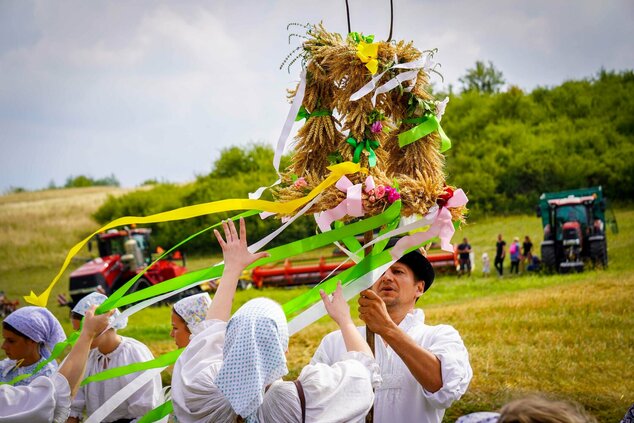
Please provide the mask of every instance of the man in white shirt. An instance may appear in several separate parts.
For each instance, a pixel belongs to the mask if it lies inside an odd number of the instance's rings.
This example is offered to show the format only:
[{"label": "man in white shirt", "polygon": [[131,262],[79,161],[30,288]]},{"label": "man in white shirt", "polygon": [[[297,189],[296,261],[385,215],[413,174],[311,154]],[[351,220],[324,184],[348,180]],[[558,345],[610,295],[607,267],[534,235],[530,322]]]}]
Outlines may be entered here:
[{"label": "man in white shirt", "polygon": [[[472,376],[468,353],[458,332],[449,325],[430,326],[425,324],[423,310],[414,308],[417,301],[435,280],[432,266],[420,251],[416,250],[405,255],[390,267],[370,289],[361,292],[359,300],[359,316],[375,334],[375,357],[381,369],[382,385],[376,392],[372,419],[376,423],[389,423],[411,421],[441,423],[446,408],[465,393]],[[312,363],[333,364],[345,350],[345,346],[339,330],[325,336],[313,357]],[[359,331],[365,336],[365,327],[358,327]]]}]

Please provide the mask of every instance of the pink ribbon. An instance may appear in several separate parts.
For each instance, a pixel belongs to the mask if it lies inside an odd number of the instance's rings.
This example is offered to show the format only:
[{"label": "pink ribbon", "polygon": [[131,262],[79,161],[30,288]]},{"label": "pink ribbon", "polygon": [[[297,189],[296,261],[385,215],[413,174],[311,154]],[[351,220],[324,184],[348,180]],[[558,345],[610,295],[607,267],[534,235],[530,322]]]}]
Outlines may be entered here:
[{"label": "pink ribbon", "polygon": [[402,256],[405,251],[411,248],[422,244],[426,241],[435,237],[439,238],[441,242],[441,249],[449,252],[453,252],[453,247],[450,241],[455,231],[452,221],[450,211],[447,209],[462,206],[467,204],[468,198],[462,189],[457,189],[453,194],[444,207],[440,207],[436,214],[429,214],[423,218],[429,221],[431,224],[430,228],[424,232],[418,232],[412,235],[406,236],[400,239],[391,250],[391,254],[393,258],[398,258]]},{"label": "pink ribbon", "polygon": [[[322,231],[327,231],[331,229],[331,223],[342,218],[347,215],[357,217],[363,216],[365,214],[362,203],[362,184],[353,184],[346,176],[342,176],[335,186],[341,191],[346,193],[346,198],[335,207],[318,214],[315,219],[319,227]],[[367,192],[376,187],[372,176],[368,176],[365,181],[366,186],[365,191]]]}]

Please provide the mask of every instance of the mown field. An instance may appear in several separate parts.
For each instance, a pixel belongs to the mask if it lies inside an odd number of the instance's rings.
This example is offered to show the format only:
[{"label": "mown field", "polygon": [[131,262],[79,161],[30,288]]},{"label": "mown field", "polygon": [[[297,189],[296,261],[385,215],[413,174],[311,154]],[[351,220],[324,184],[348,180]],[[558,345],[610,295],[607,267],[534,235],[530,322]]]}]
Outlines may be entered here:
[{"label": "mown field", "polygon": [[[455,235],[454,242],[468,236],[476,254],[476,269],[471,277],[441,276],[420,302],[430,324],[449,323],[459,330],[470,352],[474,378],[467,394],[446,413],[445,421],[451,422],[466,412],[496,409],[510,399],[538,392],[557,398],[578,401],[602,422],[617,422],[634,401],[634,381],[631,364],[634,360],[634,319],[633,315],[634,274],[630,267],[634,238],[634,209],[615,210],[621,233],[609,236],[610,266],[608,270],[595,270],[573,275],[528,275],[482,278],[479,257],[485,250],[492,256],[496,234],[503,233],[508,243],[514,236],[528,235],[539,245],[540,231],[539,220],[533,216],[490,217],[472,221]],[[69,249],[98,226],[89,218],[109,193],[116,195],[124,191],[108,188],[90,188],[15,194],[0,197],[0,287],[10,299],[21,298],[32,289],[38,293],[45,289],[58,271]],[[121,334],[138,338],[149,345],[156,355],[176,348],[169,336],[169,307],[152,307],[132,316],[129,325]],[[291,339],[289,367],[293,376],[307,363],[323,335],[334,329],[334,324],[325,317]],[[238,293],[236,307],[253,297],[263,295],[284,302],[303,292],[307,288],[289,289],[246,290]],[[69,332],[68,310],[57,306],[54,296],[67,290],[68,270],[53,290],[49,306]],[[188,267],[195,269],[214,263],[218,257],[198,257],[189,261]],[[71,267],[75,267],[90,254],[85,249]]]}]

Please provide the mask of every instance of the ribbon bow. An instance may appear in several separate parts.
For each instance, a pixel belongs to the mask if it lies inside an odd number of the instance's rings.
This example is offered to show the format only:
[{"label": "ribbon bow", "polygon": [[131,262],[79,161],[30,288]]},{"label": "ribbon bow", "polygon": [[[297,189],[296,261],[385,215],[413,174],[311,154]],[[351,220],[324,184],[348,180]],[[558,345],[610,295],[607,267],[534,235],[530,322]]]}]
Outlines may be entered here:
[{"label": "ribbon bow", "polygon": [[[363,216],[365,212],[362,203],[362,184],[353,184],[346,176],[342,176],[335,185],[339,190],[346,193],[346,198],[335,207],[315,215],[316,222],[322,231],[328,231],[333,221],[339,220],[346,215],[357,217]],[[366,188],[365,189],[366,193],[376,187],[372,176],[368,176],[365,181]]]},{"label": "ribbon bow", "polygon": [[401,238],[392,249],[391,253],[393,257],[399,257],[406,251],[411,249],[416,246],[421,245],[425,242],[435,237],[439,237],[441,242],[441,248],[446,251],[453,252],[453,248],[450,242],[455,230],[454,226],[451,219],[451,212],[447,209],[462,206],[467,204],[468,198],[462,189],[457,189],[449,198],[445,200],[444,206],[434,206],[428,214],[422,218],[422,223],[432,223],[428,230],[424,232],[420,232]]},{"label": "ribbon bow", "polygon": [[444,152],[451,148],[451,141],[442,128],[437,117],[431,114],[426,114],[421,117],[417,118],[403,120],[403,123],[413,124],[417,124],[416,126],[398,135],[399,145],[401,148],[418,140],[426,136],[435,131],[438,131],[441,139],[441,146],[440,153]]},{"label": "ribbon bow", "polygon": [[299,110],[295,119],[295,121],[299,121],[303,119],[307,120],[312,117],[325,116],[331,115],[331,111],[327,109],[322,109],[316,110],[311,113],[308,112],[306,108],[302,105]]},{"label": "ribbon bow", "polygon": [[377,58],[378,54],[378,49],[379,45],[374,43],[367,43],[364,41],[360,41],[357,46],[357,55],[362,62],[366,64],[366,68],[370,71],[372,75],[376,74],[378,70],[378,62]]},{"label": "ribbon bow", "polygon": [[359,163],[360,159],[361,152],[365,150],[370,154],[368,159],[370,168],[376,166],[376,153],[373,151],[380,146],[379,141],[375,140],[369,140],[357,141],[354,137],[349,137],[346,141],[354,148],[354,152],[353,163]]}]

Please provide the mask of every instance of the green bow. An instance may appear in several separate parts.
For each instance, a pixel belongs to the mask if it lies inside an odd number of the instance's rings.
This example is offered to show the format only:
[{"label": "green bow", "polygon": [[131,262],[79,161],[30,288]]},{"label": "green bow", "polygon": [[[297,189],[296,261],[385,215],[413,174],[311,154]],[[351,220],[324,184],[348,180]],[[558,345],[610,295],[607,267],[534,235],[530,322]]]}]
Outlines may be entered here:
[{"label": "green bow", "polygon": [[352,32],[348,34],[357,44],[362,41],[369,44],[373,43],[374,39],[374,35],[363,36],[363,34],[356,32]]},{"label": "green bow", "polygon": [[444,152],[451,148],[451,141],[445,133],[435,115],[431,114],[425,114],[424,116],[417,118],[403,120],[403,123],[414,124],[418,125],[398,135],[399,145],[401,148],[418,140],[426,136],[435,131],[438,131],[441,139],[441,146],[440,153]]},{"label": "green bow", "polygon": [[364,149],[370,154],[368,159],[370,168],[376,166],[376,153],[373,151],[380,146],[379,141],[375,140],[368,140],[358,141],[352,137],[350,137],[346,140],[354,149],[354,154],[353,163],[359,163],[360,159],[361,153]]},{"label": "green bow", "polygon": [[315,111],[311,113],[309,113],[303,105],[302,105],[299,110],[296,118],[295,121],[299,121],[303,119],[307,119],[307,121],[310,117],[325,116],[331,115],[331,111],[327,109],[320,109]]}]

